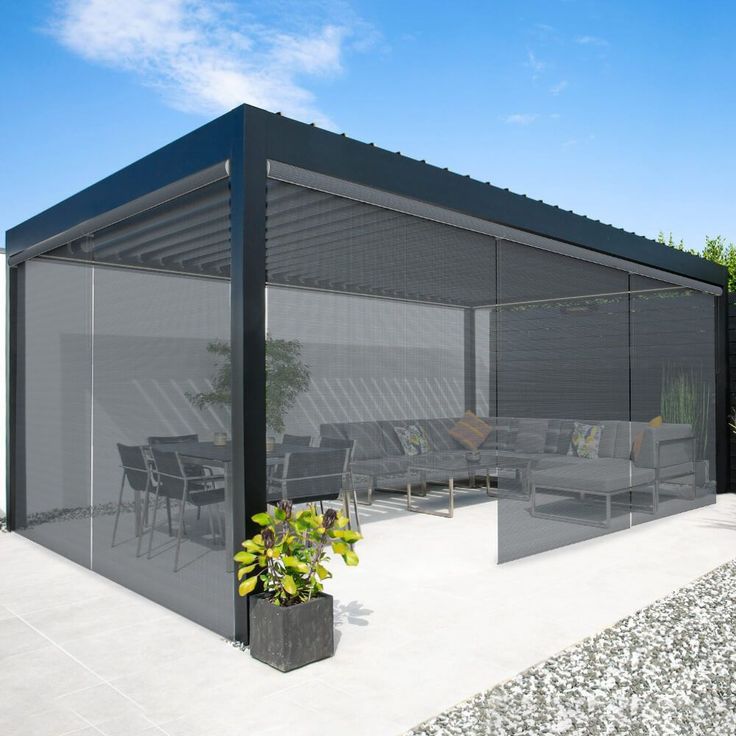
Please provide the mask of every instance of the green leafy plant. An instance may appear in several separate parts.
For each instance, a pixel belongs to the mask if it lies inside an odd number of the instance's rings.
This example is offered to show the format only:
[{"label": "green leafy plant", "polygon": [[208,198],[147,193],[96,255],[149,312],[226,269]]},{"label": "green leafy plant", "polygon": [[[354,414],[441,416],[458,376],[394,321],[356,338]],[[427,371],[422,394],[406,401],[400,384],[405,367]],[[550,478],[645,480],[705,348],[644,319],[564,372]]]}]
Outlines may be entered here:
[{"label": "green leafy plant", "polygon": [[347,528],[349,520],[341,513],[329,508],[322,514],[318,514],[313,504],[295,514],[291,501],[285,500],[278,504],[273,514],[263,512],[253,516],[253,521],[262,527],[261,531],[242,543],[244,550],[234,554],[234,560],[239,563],[238,575],[240,596],[246,596],[253,592],[260,580],[264,592],[273,604],[279,606],[290,606],[309,601],[323,590],[323,580],[333,577],[326,566],[330,559],[328,552],[341,556],[347,566],[357,566],[359,559],[352,546],[363,536]]},{"label": "green leafy plant", "polygon": [[659,232],[657,242],[666,246],[698,256],[726,267],[729,273],[728,284],[728,291],[736,291],[736,244],[727,241],[725,237],[719,235],[714,237],[706,235],[704,246],[700,252],[695,249],[687,247],[682,238],[678,243],[670,232],[666,239],[663,232]]},{"label": "green leafy plant", "polygon": [[[283,432],[285,428],[284,419],[300,394],[308,389],[310,382],[310,374],[308,366],[301,361],[301,345],[298,340],[286,340],[273,338],[267,334],[266,341],[266,423],[268,428],[277,433]],[[211,405],[229,406],[231,402],[231,391],[232,371],[230,343],[218,340],[208,344],[207,351],[219,359],[212,381],[213,387],[211,391],[196,393],[186,392],[186,397],[196,408],[203,409]]]},{"label": "green leafy plant", "polygon": [[217,365],[212,381],[213,387],[211,391],[198,393],[186,392],[187,399],[200,410],[212,405],[229,406],[231,402],[231,380],[232,374],[230,345],[227,341],[217,340],[209,343],[206,348],[208,352],[218,357],[220,361]]},{"label": "green leafy plant", "polygon": [[276,339],[268,335],[266,339],[266,424],[273,432],[282,433],[285,428],[284,418],[301,393],[307,390],[310,384],[310,368],[301,361],[301,343],[297,340]]},{"label": "green leafy plant", "polygon": [[708,441],[708,436],[711,400],[711,385],[701,370],[689,368],[685,368],[670,364],[665,364],[662,373],[661,398],[661,414],[664,422],[688,424],[692,427],[695,438],[697,459],[704,459]]}]

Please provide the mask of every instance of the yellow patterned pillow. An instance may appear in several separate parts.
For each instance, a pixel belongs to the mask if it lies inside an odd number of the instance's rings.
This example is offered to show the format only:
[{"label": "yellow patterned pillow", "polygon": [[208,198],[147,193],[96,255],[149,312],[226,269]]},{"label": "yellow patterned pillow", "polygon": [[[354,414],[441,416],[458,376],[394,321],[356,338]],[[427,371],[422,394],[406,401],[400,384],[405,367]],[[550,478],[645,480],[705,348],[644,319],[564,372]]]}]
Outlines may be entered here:
[{"label": "yellow patterned pillow", "polygon": [[464,417],[457,422],[449,431],[451,437],[470,450],[477,450],[486,439],[492,430],[491,426],[478,417],[471,411],[466,411]]},{"label": "yellow patterned pillow", "polygon": [[[633,461],[637,460],[640,453],[644,435],[644,430],[640,430],[634,438],[630,455],[630,459]],[[654,428],[662,426],[663,420],[661,415],[652,419],[648,422],[648,426]]]},{"label": "yellow patterned pillow", "polygon": [[577,422],[575,422],[570,444],[568,455],[576,456],[581,458],[590,459],[598,459],[599,446],[603,427],[602,425],[593,425]]}]

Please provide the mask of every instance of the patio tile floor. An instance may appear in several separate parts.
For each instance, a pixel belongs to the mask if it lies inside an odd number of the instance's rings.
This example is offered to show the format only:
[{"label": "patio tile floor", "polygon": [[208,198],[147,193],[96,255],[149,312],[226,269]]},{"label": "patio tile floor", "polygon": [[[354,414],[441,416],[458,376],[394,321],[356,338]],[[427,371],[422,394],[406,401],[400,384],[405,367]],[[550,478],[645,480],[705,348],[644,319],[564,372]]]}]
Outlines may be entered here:
[{"label": "patio tile floor", "polygon": [[75,734],[201,736],[238,736],[251,733],[310,736],[348,727],[353,735],[393,736],[476,693],[503,681],[646,606],[732,558],[736,540],[736,495],[720,496],[717,504],[588,542],[499,566],[495,564],[496,503],[478,494],[459,497],[454,519],[402,513],[402,497],[379,496],[375,506],[366,510],[360,567],[337,567],[330,589],[336,598],[337,656],[285,675],[264,666],[210,632],[121,587],[14,534],[0,534],[0,732],[22,736]]}]

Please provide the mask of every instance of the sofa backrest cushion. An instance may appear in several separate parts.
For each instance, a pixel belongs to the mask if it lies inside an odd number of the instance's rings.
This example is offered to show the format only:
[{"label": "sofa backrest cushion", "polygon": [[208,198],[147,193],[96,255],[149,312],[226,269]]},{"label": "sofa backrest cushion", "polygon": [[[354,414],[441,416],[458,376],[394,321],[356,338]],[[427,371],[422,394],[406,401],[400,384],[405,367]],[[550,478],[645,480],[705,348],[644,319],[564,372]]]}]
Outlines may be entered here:
[{"label": "sofa backrest cushion", "polygon": [[384,451],[382,456],[403,456],[404,452],[400,442],[394,429],[396,425],[404,426],[410,424],[416,424],[417,420],[407,419],[405,420],[392,420],[394,421],[381,420],[376,422],[381,431]]},{"label": "sofa backrest cushion", "polygon": [[618,426],[614,448],[614,457],[624,459],[631,459],[632,444],[637,433],[647,427],[647,422],[633,422],[621,421]]},{"label": "sofa backrest cushion", "polygon": [[329,423],[324,423],[320,424],[320,437],[325,437],[333,439],[347,440],[344,430],[344,423],[331,422]]},{"label": "sofa backrest cushion", "polygon": [[551,454],[567,455],[574,426],[574,420],[558,419],[549,419],[545,440],[544,453]]},{"label": "sofa backrest cushion", "polygon": [[[639,455],[644,437],[644,430],[641,430],[634,436],[632,444],[631,454],[630,456],[633,461],[637,460]],[[648,422],[648,426],[654,428],[662,426],[663,422],[662,416],[658,415]]]},{"label": "sofa backrest cushion", "polygon": [[602,424],[602,428],[598,452],[598,458],[609,458],[614,457],[615,445],[616,439],[618,432],[618,426],[621,422],[617,420],[601,420],[598,422],[588,422],[591,423],[598,423]]},{"label": "sofa backrest cushion", "polygon": [[382,430],[377,421],[369,421],[365,422],[358,422],[344,423],[342,426],[346,439],[354,440],[355,444],[353,455],[353,459],[357,461],[381,458],[385,456],[386,452],[384,446]]},{"label": "sofa backrest cushion", "polygon": [[518,419],[511,417],[491,417],[483,420],[488,421],[491,426],[491,431],[486,439],[479,448],[481,449],[495,449],[501,451],[514,451],[518,429]]},{"label": "sofa backrest cushion", "polygon": [[417,420],[417,424],[423,428],[429,439],[431,450],[436,452],[443,451],[453,451],[464,447],[450,435],[450,430],[459,420],[459,418],[434,418]]},{"label": "sofa backrest cushion", "polygon": [[519,418],[514,449],[518,452],[536,454],[540,454],[545,452],[547,433],[549,420],[543,419]]}]

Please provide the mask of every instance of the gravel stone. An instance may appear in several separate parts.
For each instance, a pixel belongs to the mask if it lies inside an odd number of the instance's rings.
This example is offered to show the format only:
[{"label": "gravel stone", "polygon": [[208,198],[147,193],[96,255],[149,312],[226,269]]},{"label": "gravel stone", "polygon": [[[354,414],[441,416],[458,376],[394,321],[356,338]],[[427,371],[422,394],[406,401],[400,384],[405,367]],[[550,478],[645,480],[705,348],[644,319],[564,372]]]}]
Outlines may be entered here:
[{"label": "gravel stone", "polygon": [[728,736],[736,734],[736,559],[600,633],[527,670],[512,679],[475,696],[407,732],[406,736],[616,736]]}]

